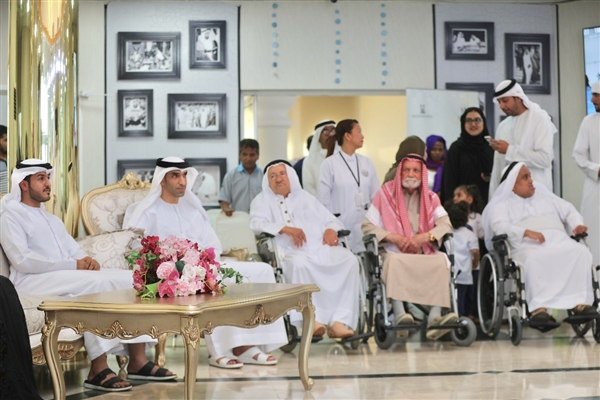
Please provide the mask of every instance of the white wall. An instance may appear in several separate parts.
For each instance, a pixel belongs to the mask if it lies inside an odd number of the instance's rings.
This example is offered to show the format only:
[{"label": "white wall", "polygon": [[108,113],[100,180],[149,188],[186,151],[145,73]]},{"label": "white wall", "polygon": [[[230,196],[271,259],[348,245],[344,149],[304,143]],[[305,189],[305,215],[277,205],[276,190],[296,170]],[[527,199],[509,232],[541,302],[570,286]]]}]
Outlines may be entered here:
[{"label": "white wall", "polygon": [[[559,100],[557,38],[556,19],[556,7],[549,5],[487,4],[436,4],[435,8],[436,32],[435,36],[436,44],[437,88],[444,89],[447,82],[478,83],[493,83],[494,88],[499,82],[507,79],[505,53],[505,33],[517,33],[550,34],[550,94],[528,94],[529,98],[549,113],[559,131],[555,138],[554,181],[555,193],[560,193],[560,173],[561,169],[560,148],[560,123]],[[494,22],[495,52],[495,59],[487,61],[479,60],[475,61],[467,60],[445,60],[445,25],[446,21],[484,22]],[[503,113],[495,103],[494,121],[488,120],[488,124],[497,126]]]},{"label": "white wall", "polygon": [[241,90],[326,90],[402,90],[408,87],[433,88],[434,69],[432,33],[433,29],[432,6],[430,1],[407,2],[375,1],[341,1],[334,4],[324,1],[287,1],[276,3],[268,1],[244,1],[241,6],[240,28]]},{"label": "white wall", "polygon": [[[106,78],[107,82],[106,129],[106,148],[107,182],[117,181],[117,160],[146,159],[154,159],[167,156],[178,156],[184,158],[201,158],[226,157],[228,170],[238,163],[239,124],[238,119],[239,114],[238,59],[238,34],[237,30],[238,8],[235,4],[210,2],[116,2],[108,4],[106,36]],[[181,78],[172,80],[117,80],[117,32],[181,32],[180,52]],[[168,139],[168,114],[167,95],[173,93],[226,93],[227,111],[226,119],[227,135],[226,139]],[[227,69],[207,70],[190,70],[189,65],[189,23],[193,20],[225,20],[227,24]],[[117,90],[141,90],[153,88],[153,125],[154,137],[118,137],[118,127]]]},{"label": "white wall", "polygon": [[559,4],[558,9],[558,33],[560,53],[560,99],[561,127],[561,147],[563,163],[563,197],[579,208],[581,200],[584,176],[574,162],[571,155],[581,121],[585,115],[586,106],[585,102],[583,40],[582,29],[587,27],[600,26],[600,1],[581,1],[571,3]]}]

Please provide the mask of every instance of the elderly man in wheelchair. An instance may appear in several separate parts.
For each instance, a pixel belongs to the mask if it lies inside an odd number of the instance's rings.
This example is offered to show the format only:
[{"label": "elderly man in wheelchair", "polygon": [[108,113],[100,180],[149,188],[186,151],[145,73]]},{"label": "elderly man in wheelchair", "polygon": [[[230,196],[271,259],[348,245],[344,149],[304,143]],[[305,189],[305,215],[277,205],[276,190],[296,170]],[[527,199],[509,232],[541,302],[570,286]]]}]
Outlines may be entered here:
[{"label": "elderly man in wheelchair", "polygon": [[[521,313],[524,323],[543,332],[553,329],[560,325],[550,314],[550,309],[568,309],[570,317],[565,321],[577,326],[596,319],[597,327],[600,316],[597,312],[598,302],[598,286],[596,270],[592,267],[592,254],[584,244],[570,239],[564,227],[578,239],[585,236],[586,229],[582,217],[571,204],[555,195],[544,186],[533,181],[529,170],[523,162],[513,162],[504,171],[501,183],[483,214],[483,223],[485,231],[486,247],[491,251],[483,258],[479,284],[479,308],[483,331],[491,336],[497,335],[501,323],[503,306],[508,304],[511,339],[516,346],[521,338]],[[514,279],[515,286],[506,299],[503,288],[505,279]]]},{"label": "elderly man in wheelchair", "polygon": [[[362,225],[364,235],[373,235],[381,248],[383,263],[381,278],[385,284],[386,297],[391,298],[395,325],[391,329],[395,330],[398,336],[405,337],[414,325],[414,316],[405,309],[406,303],[414,304],[428,313],[427,338],[435,340],[460,327],[459,319],[455,312],[442,313],[443,308],[455,311],[454,290],[451,291],[451,279],[450,262],[446,255],[437,250],[446,235],[452,231],[452,225],[436,193],[428,189],[427,172],[423,158],[415,154],[410,154],[401,160],[395,178],[382,186],[377,193]],[[472,342],[473,336],[466,345]]]},{"label": "elderly man in wheelchair", "polygon": [[[313,196],[301,188],[297,174],[287,161],[277,160],[268,164],[264,174],[261,193],[252,201],[250,209],[250,226],[256,235],[266,233],[274,236],[285,281],[291,283],[314,283],[320,288],[320,292],[314,293],[313,300],[316,310],[314,336],[323,336],[326,330],[329,337],[343,339],[353,336],[358,319],[359,307],[359,266],[357,258],[348,250],[338,245],[338,236],[337,231],[343,229],[341,223]],[[292,313],[290,317],[292,324],[299,325],[300,313]]]}]

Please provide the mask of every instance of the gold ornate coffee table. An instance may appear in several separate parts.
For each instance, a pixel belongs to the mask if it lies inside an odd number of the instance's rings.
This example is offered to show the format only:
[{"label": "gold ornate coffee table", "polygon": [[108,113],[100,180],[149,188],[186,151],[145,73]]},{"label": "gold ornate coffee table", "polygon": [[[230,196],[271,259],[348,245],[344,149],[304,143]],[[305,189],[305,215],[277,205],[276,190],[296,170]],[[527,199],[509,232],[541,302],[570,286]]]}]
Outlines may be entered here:
[{"label": "gold ornate coffee table", "polygon": [[42,329],[42,345],[52,379],[55,399],[65,399],[66,393],[63,373],[60,369],[57,343],[60,327],[69,327],[80,334],[87,331],[104,338],[130,339],[145,334],[155,338],[164,333],[182,334],[185,345],[185,380],[184,399],[192,399],[196,377],[201,333],[211,334],[215,327],[224,325],[250,328],[274,322],[287,311],[293,309],[303,312],[303,326],[298,365],[300,378],[306,390],[311,390],[314,381],[308,376],[308,355],[314,327],[314,307],[311,300],[311,294],[320,290],[316,285],[286,284],[257,284],[245,283],[238,285],[230,284],[225,295],[201,295],[171,298],[143,299],[136,297],[134,289],[128,289],[69,298],[59,301],[45,301],[39,307],[46,315],[46,323]]}]

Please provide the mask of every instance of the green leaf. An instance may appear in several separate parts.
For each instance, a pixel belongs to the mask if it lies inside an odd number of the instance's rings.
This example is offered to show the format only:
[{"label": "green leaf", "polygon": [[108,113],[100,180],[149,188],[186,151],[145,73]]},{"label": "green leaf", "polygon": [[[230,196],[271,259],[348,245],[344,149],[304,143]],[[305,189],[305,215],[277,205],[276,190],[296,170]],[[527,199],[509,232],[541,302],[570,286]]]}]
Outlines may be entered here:
[{"label": "green leaf", "polygon": [[185,262],[180,260],[175,263],[175,265],[179,273],[181,273],[185,265]]}]

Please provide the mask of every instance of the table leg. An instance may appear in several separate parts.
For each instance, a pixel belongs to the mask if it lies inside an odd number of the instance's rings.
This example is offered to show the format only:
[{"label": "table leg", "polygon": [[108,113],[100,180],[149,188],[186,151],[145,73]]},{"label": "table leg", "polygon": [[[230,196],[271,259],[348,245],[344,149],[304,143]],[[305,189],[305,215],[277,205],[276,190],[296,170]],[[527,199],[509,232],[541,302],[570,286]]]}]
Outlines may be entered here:
[{"label": "table leg", "polygon": [[308,370],[308,357],[313,334],[315,316],[310,294],[308,294],[308,304],[302,309],[303,321],[303,325],[298,362],[299,374],[305,390],[311,390],[314,384],[313,380],[309,377]]},{"label": "table leg", "polygon": [[198,365],[199,350],[200,332],[198,325],[198,319],[196,318],[185,317],[181,319],[181,330],[185,345],[185,357],[184,394],[184,398],[188,400],[192,400],[196,378],[196,374]]},{"label": "table leg", "polygon": [[53,386],[54,399],[66,399],[66,391],[65,387],[64,374],[59,364],[60,360],[58,350],[58,338],[60,330],[56,326],[55,313],[46,311],[46,323],[42,328],[42,336],[41,340],[45,359],[50,372]]}]

